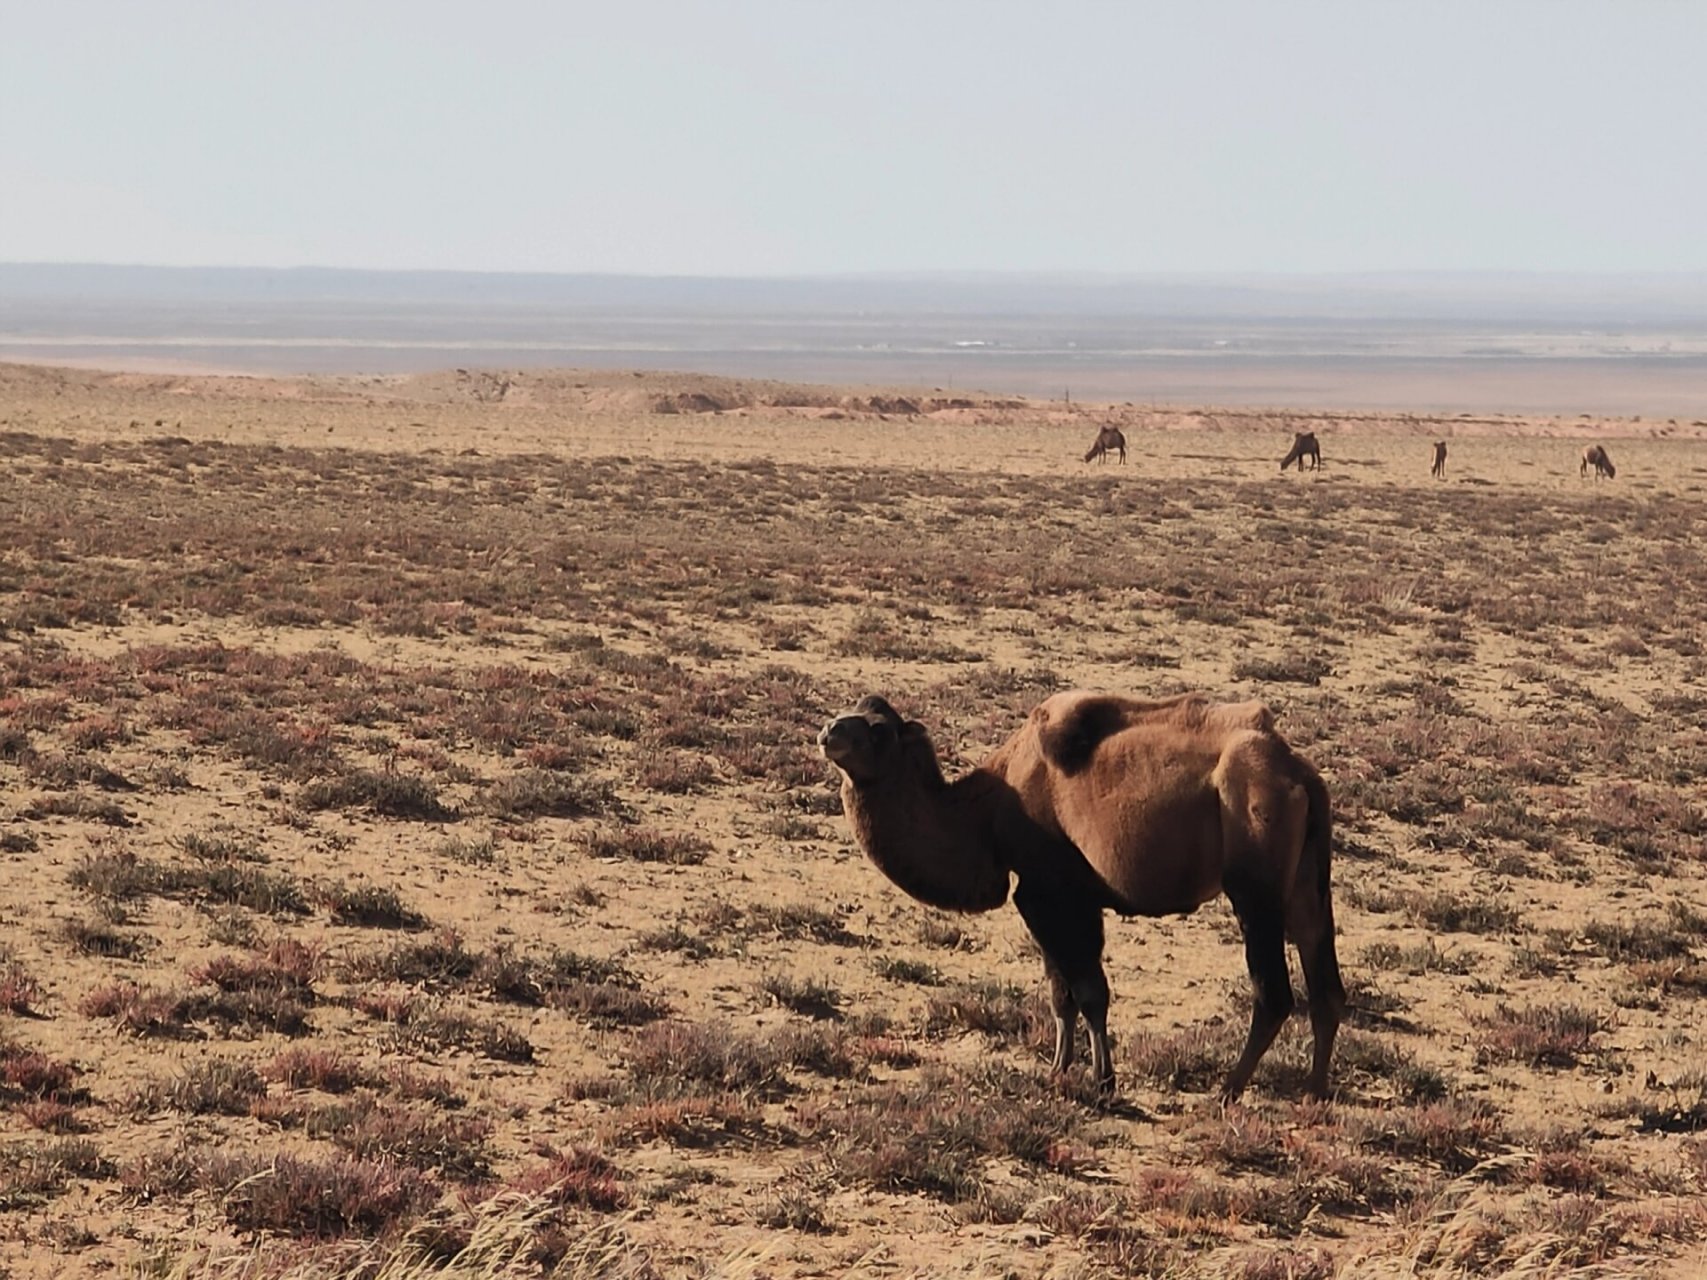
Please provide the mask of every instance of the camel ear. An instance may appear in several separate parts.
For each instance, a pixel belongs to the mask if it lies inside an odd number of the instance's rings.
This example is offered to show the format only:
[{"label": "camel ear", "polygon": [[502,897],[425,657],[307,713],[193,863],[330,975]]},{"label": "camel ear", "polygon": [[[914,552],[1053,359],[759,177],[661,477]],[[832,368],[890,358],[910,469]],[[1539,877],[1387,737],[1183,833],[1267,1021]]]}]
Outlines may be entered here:
[{"label": "camel ear", "polygon": [[855,708],[855,714],[862,716],[874,723],[878,721],[886,722],[890,727],[898,729],[902,723],[901,718],[887,700],[880,696],[873,694],[861,698]]}]

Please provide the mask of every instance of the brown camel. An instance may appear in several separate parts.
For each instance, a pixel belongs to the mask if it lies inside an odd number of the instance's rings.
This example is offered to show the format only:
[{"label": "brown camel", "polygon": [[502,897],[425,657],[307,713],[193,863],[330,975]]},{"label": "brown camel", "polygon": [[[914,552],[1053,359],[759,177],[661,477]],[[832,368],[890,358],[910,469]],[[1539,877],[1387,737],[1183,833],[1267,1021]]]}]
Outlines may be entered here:
[{"label": "brown camel", "polygon": [[1086,464],[1095,459],[1106,463],[1106,457],[1110,450],[1117,451],[1122,464],[1126,463],[1126,443],[1123,433],[1115,427],[1105,425],[1100,430],[1090,449],[1084,457]]},{"label": "brown camel", "polygon": [[927,730],[917,721],[903,720],[883,697],[869,696],[828,724],[817,738],[824,754],[843,772],[842,803],[858,842],[881,871],[914,899],[942,908],[972,912],[992,911],[1006,900],[1015,876],[1014,901],[1044,956],[1056,1023],[1055,1070],[1070,1066],[1078,1015],[1089,1024],[1093,1073],[1101,1089],[1112,1090],[1114,1079],[1107,1029],[1108,987],[1102,964],[1104,907],[1128,916],[1187,913],[1225,891],[1239,920],[1256,998],[1247,1043],[1221,1089],[1229,1101],[1240,1094],[1294,1005],[1283,945],[1291,940],[1302,958],[1314,1036],[1310,1093],[1326,1097],[1331,1053],[1345,1003],[1335,948],[1329,865],[1331,821],[1327,791],[1318,773],[1280,738],[1263,703],[1215,704],[1196,694],[1156,702],[1079,691],[1055,695],[1034,708],[1026,723],[972,772],[952,783],[945,780]]},{"label": "brown camel", "polygon": [[1581,455],[1579,475],[1586,476],[1592,466],[1597,479],[1615,477],[1616,469],[1604,447],[1597,444],[1584,449]]},{"label": "brown camel", "polygon": [[1445,441],[1438,441],[1433,444],[1434,455],[1430,474],[1436,478],[1444,478],[1446,469],[1447,451],[1447,445]]},{"label": "brown camel", "polygon": [[1296,433],[1291,449],[1281,463],[1280,468],[1283,473],[1295,460],[1301,473],[1304,468],[1304,459],[1309,456],[1312,470],[1319,468],[1321,460],[1319,444],[1313,432]]}]

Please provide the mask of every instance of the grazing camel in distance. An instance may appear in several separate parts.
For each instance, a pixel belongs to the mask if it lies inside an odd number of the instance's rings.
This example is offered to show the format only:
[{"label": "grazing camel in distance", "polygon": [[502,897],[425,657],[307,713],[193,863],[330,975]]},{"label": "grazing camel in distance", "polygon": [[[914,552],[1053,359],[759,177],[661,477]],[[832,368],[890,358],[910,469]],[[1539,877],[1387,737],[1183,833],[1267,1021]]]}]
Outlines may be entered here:
[{"label": "grazing camel in distance", "polygon": [[1221,1088],[1224,1100],[1238,1098],[1295,1004],[1283,948],[1291,940],[1301,956],[1314,1038],[1309,1092],[1327,1097],[1331,1053],[1346,1001],[1337,959],[1330,885],[1331,814],[1321,775],[1282,739],[1265,704],[1216,704],[1197,693],[1154,702],[1077,690],[1052,696],[1034,709],[1025,723],[974,770],[952,783],[945,780],[928,731],[873,694],[831,721],[818,736],[821,751],[843,773],[842,802],[857,841],[882,873],[913,898],[935,907],[967,912],[993,911],[1007,899],[1012,876],[1014,902],[1043,954],[1057,1034],[1052,1066],[1059,1072],[1071,1065],[1078,1016],[1089,1024],[1093,1077],[1104,1092],[1115,1086],[1107,1027],[1109,990],[1102,962],[1104,908],[1132,917],[1188,913],[1224,891],[1238,917],[1255,996],[1248,1041]]},{"label": "grazing camel in distance", "polygon": [[1321,458],[1319,445],[1314,432],[1298,432],[1295,436],[1291,449],[1280,464],[1280,469],[1283,473],[1295,460],[1301,473],[1304,468],[1304,458],[1309,457],[1311,461],[1311,470],[1319,469]]},{"label": "grazing camel in distance", "polygon": [[1443,441],[1438,441],[1433,443],[1433,460],[1430,474],[1436,478],[1444,478],[1446,469],[1447,451],[1447,443]]},{"label": "grazing camel in distance", "polygon": [[1122,464],[1126,463],[1126,442],[1123,433],[1117,428],[1106,424],[1100,430],[1095,440],[1083,460],[1088,463],[1095,459],[1106,463],[1107,454],[1112,450],[1117,451]]},{"label": "grazing camel in distance", "polygon": [[1615,478],[1616,469],[1604,447],[1597,444],[1583,449],[1578,475],[1586,477],[1591,466],[1594,470],[1596,478]]}]

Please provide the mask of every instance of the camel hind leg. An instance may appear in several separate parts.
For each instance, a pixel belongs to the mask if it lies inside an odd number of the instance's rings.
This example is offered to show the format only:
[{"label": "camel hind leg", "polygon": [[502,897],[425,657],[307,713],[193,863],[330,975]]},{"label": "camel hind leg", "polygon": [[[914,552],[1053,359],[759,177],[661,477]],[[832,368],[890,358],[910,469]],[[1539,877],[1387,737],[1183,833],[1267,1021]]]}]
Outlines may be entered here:
[{"label": "camel hind leg", "polygon": [[1034,883],[1022,879],[1014,892],[1014,902],[1042,952],[1050,988],[1057,1035],[1052,1070],[1065,1071],[1073,1061],[1077,1018],[1083,1014],[1090,1034],[1093,1076],[1100,1091],[1113,1092],[1114,1078],[1107,1024],[1109,990],[1102,962],[1104,939],[1101,905],[1066,894],[1039,890]]},{"label": "camel hind leg", "polygon": [[1308,1087],[1313,1097],[1326,1098],[1329,1092],[1329,1070],[1336,1034],[1348,1002],[1337,959],[1330,870],[1331,848],[1331,812],[1326,786],[1312,769],[1301,778],[1309,801],[1303,848],[1287,913],[1287,934],[1298,951],[1306,982],[1313,1037],[1312,1067]]},{"label": "camel hind leg", "polygon": [[[1313,1037],[1313,1056],[1308,1088],[1313,1097],[1326,1099],[1329,1095],[1329,1070],[1335,1040],[1346,1003],[1346,995],[1338,964],[1331,903],[1324,901],[1318,906],[1313,905],[1304,912],[1296,913],[1288,923],[1288,933],[1298,951],[1305,978]],[[1309,918],[1301,924],[1297,919],[1297,914],[1304,914]]]},{"label": "camel hind leg", "polygon": [[1234,1101],[1243,1093],[1259,1063],[1295,1006],[1285,954],[1286,923],[1280,896],[1258,880],[1241,874],[1228,874],[1224,885],[1244,935],[1246,958],[1253,989],[1253,1012],[1245,1048],[1224,1082],[1221,1093],[1224,1102]]}]

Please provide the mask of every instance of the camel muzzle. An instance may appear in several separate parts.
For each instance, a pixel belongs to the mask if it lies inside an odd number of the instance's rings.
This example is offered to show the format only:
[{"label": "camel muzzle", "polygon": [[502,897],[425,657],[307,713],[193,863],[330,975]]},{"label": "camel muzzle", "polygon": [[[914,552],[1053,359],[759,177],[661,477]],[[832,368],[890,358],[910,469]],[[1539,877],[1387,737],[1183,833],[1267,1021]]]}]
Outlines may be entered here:
[{"label": "camel muzzle", "polygon": [[844,716],[829,722],[818,734],[817,741],[823,755],[833,763],[839,764],[851,756],[859,744],[852,726],[857,724],[861,730],[869,728],[863,718],[856,716]]}]

